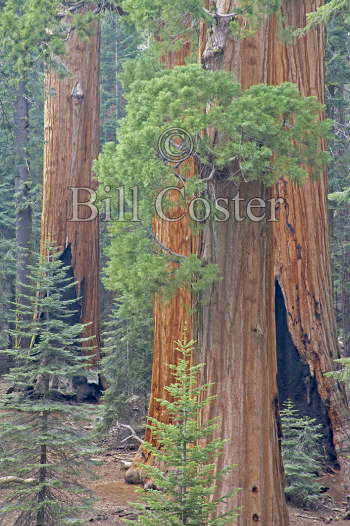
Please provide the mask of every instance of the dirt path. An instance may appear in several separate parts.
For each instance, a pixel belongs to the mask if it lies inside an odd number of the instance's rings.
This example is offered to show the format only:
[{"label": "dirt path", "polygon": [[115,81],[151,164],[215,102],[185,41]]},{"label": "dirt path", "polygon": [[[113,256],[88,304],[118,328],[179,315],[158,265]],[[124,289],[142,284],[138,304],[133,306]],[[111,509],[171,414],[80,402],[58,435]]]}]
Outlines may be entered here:
[{"label": "dirt path", "polygon": [[99,479],[89,484],[95,495],[96,501],[94,511],[89,513],[88,524],[95,524],[99,526],[119,526],[123,524],[120,519],[123,517],[131,520],[137,518],[132,507],[132,503],[140,499],[138,492],[140,488],[126,484],[124,481],[124,471],[122,471],[120,463],[117,457],[120,455],[124,458],[132,458],[132,455],[128,455],[124,453],[118,454],[110,454],[100,456],[101,465],[97,468]]}]

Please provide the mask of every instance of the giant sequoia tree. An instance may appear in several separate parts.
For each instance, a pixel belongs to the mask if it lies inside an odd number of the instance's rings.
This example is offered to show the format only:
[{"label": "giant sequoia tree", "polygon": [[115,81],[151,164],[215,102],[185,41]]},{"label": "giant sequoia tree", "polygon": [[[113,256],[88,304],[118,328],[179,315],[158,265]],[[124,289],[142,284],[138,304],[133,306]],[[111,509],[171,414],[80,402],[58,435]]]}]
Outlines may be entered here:
[{"label": "giant sequoia tree", "polygon": [[[244,510],[239,519],[240,526],[261,522],[261,524],[288,525],[288,519],[283,493],[283,482],[278,441],[278,397],[276,381],[277,367],[274,331],[274,297],[272,223],[267,222],[237,221],[232,213],[230,220],[220,223],[214,221],[206,226],[203,233],[201,247],[201,258],[218,265],[221,279],[211,288],[206,306],[200,309],[198,325],[200,361],[206,363],[203,380],[214,384],[213,389],[217,395],[204,419],[217,414],[222,415],[222,424],[217,435],[229,438],[217,468],[234,463],[238,465],[236,471],[222,479],[218,494],[224,494],[228,488],[239,487],[243,490],[238,496],[238,502]],[[233,71],[244,89],[252,85],[268,81],[267,70],[269,48],[266,38],[268,27],[264,24],[256,35],[246,40],[237,41],[230,30],[230,17],[219,17],[214,32],[204,26],[201,33],[201,59],[206,68]],[[260,181],[245,182],[241,179],[238,184],[230,177],[240,167],[234,164],[223,177],[216,177],[212,183],[215,194],[230,200],[238,193],[246,202],[254,198],[266,200],[272,196],[270,190]],[[216,9],[221,13],[231,13],[236,7],[234,2],[217,2]]]},{"label": "giant sequoia tree", "polygon": [[[281,464],[278,443],[279,426],[277,373],[288,388],[286,358],[291,354],[296,378],[303,387],[300,397],[318,416],[329,431],[328,442],[330,453],[335,445],[339,459],[345,463],[343,441],[345,430],[343,418],[346,402],[342,390],[324,377],[338,353],[332,310],[326,204],[326,183],[322,171],[322,132],[317,132],[314,120],[304,121],[306,107],[292,105],[293,91],[290,85],[274,90],[265,85],[249,88],[257,84],[278,84],[285,80],[298,81],[303,95],[313,94],[323,101],[322,32],[318,29],[289,47],[277,40],[277,22],[281,25],[279,2],[271,2],[267,11],[265,2],[257,2],[253,11],[249,3],[216,1],[203,8],[200,2],[191,3],[192,29],[202,17],[199,48],[202,70],[176,68],[173,76],[148,69],[141,82],[134,73],[127,72],[129,85],[128,106],[129,114],[121,127],[119,147],[106,152],[100,163],[101,179],[109,183],[118,179],[134,184],[145,179],[145,194],[159,189],[159,178],[169,176],[170,167],[163,171],[152,153],[159,134],[170,126],[182,126],[197,138],[195,157],[201,180],[197,186],[191,182],[192,192],[229,201],[238,196],[245,203],[252,199],[259,203],[280,196],[278,222],[241,220],[231,201],[230,217],[220,222],[211,216],[204,224],[198,245],[200,268],[217,268],[220,277],[201,295],[195,326],[198,333],[200,361],[205,363],[203,383],[213,383],[213,392],[218,395],[202,418],[223,415],[218,437],[229,437],[218,465],[239,464],[235,472],[221,479],[218,496],[237,486],[243,489],[229,506],[239,503],[244,508],[238,523],[242,526],[258,521],[279,526],[288,524],[283,494]],[[159,418],[160,410],[156,398],[162,397],[167,380],[166,364],[175,360],[172,331],[186,320],[183,301],[191,304],[190,294],[181,292],[169,303],[157,301],[155,313],[156,339],[150,416]],[[180,257],[191,252],[197,244],[186,223],[171,225],[155,220],[154,224],[159,251],[170,253],[171,267],[159,266],[155,275],[158,286],[168,269],[178,283],[177,265],[185,266],[195,281],[195,271]],[[282,6],[287,22],[300,26],[306,23],[306,10],[314,8],[298,2]],[[305,189],[315,196],[314,206],[308,202],[303,187],[290,183],[298,176],[304,176]],[[163,11],[150,15],[165,20],[176,7],[165,1]],[[149,6],[140,1],[137,5],[137,14],[145,25]],[[234,86],[234,74],[243,88],[243,94],[228,90],[227,77]],[[176,175],[177,183],[188,184],[191,168]],[[168,55],[167,65],[172,66],[186,54],[183,50],[179,55]],[[136,255],[133,270],[148,269],[143,259]],[[247,32],[247,27],[255,34],[238,40],[232,30]],[[277,313],[277,334],[280,371],[277,364],[275,309]],[[114,253],[110,270],[124,258]],[[305,181],[309,170],[320,178]],[[322,108],[317,106],[313,118],[318,121]],[[162,26],[157,34],[165,37],[170,35]],[[315,99],[303,99],[310,110]],[[134,467],[126,476],[135,479]],[[278,127],[269,119],[280,118]],[[290,333],[290,339],[284,342],[282,336]],[[273,190],[270,185],[282,176]],[[288,147],[277,140],[288,140]],[[230,107],[230,95],[236,101]]]},{"label": "giant sequoia tree", "polygon": [[[328,441],[328,453],[332,459],[335,447],[339,460],[347,473],[348,465],[346,457],[348,435],[346,413],[347,406],[344,392],[335,382],[325,378],[324,373],[334,368],[332,360],[338,357],[337,341],[332,299],[327,202],[327,180],[324,174],[316,179],[308,177],[302,186],[282,177],[273,190],[274,197],[283,199],[277,221],[272,223],[272,239],[269,225],[259,236],[255,225],[243,226],[219,226],[216,235],[209,231],[204,238],[204,253],[209,250],[210,258],[219,258],[223,280],[216,288],[199,324],[201,360],[208,363],[208,374],[204,381],[215,381],[222,389],[223,406],[212,408],[213,412],[226,411],[225,424],[232,417],[231,432],[226,428],[221,432],[242,437],[242,441],[233,441],[237,448],[235,458],[242,459],[245,449],[248,458],[262,449],[261,436],[252,432],[259,424],[259,417],[270,407],[272,398],[263,400],[263,395],[276,388],[273,383],[274,373],[269,382],[267,373],[275,367],[274,321],[269,325],[269,314],[275,307],[277,318],[278,367],[280,398],[297,398],[300,409],[322,421]],[[288,46],[279,41],[276,34],[276,19],[271,19],[259,35],[256,50],[252,51],[254,44],[250,39],[239,48],[252,53],[251,58],[240,63],[236,43],[229,35],[224,39],[223,54],[216,62],[238,64],[243,84],[253,80],[249,77],[261,69],[262,81],[275,84],[288,80],[298,83],[302,95],[316,95],[320,101],[324,101],[323,33],[320,28],[309,33],[293,45]],[[316,6],[301,1],[282,5],[285,23],[302,28],[306,22],[306,13]],[[254,498],[250,498],[249,488],[261,484],[267,469],[253,462],[256,472],[246,470],[242,461],[243,505],[248,509],[247,498],[255,507]],[[267,236],[267,252],[258,249],[254,242],[261,242],[261,236]],[[258,350],[265,338],[270,348],[270,355]],[[265,272],[267,289],[258,291]],[[225,410],[231,393],[233,406],[231,411]],[[229,245],[240,248],[228,256],[227,249]],[[266,318],[254,318],[254,312],[260,310]],[[221,33],[223,39],[227,24],[223,18]],[[234,446],[227,448],[227,463]],[[265,417],[261,424],[265,428],[269,418]],[[270,261],[274,268],[266,268],[266,261]],[[260,360],[269,360],[271,365],[264,365]],[[235,237],[242,228],[242,239]],[[227,353],[218,358],[226,346]],[[278,282],[275,297],[274,281]],[[208,45],[203,56],[206,61]],[[251,196],[259,194],[255,188]],[[222,310],[218,316],[218,305]]]},{"label": "giant sequoia tree", "polygon": [[[47,72],[45,87],[45,136],[42,227],[42,246],[45,247],[48,242],[56,244],[62,251],[62,260],[69,267],[77,283],[76,295],[82,298],[81,303],[80,322],[89,324],[85,330],[86,337],[96,337],[91,351],[91,365],[96,364],[99,351],[99,236],[98,217],[86,222],[91,216],[91,210],[87,207],[79,207],[79,217],[74,220],[72,207],[73,203],[74,188],[87,188],[77,194],[80,201],[88,201],[91,195],[90,191],[96,187],[92,172],[92,161],[97,158],[99,146],[99,23],[97,19],[91,23],[88,36],[82,37],[76,28],[72,27],[65,45],[65,54],[61,59],[64,73],[58,71],[57,67]],[[63,23],[72,25],[72,19],[67,16]],[[87,12],[84,8],[79,13]]]},{"label": "giant sequoia tree", "polygon": [[86,330],[86,336],[96,335],[96,341],[90,352],[92,356],[91,363],[97,363],[99,345],[98,224],[97,220],[86,223],[82,213],[80,222],[71,222],[72,187],[82,187],[94,188],[92,177],[92,161],[98,154],[99,119],[99,26],[92,13],[94,6],[90,3],[61,2],[57,0],[49,0],[45,2],[6,0],[1,3],[0,27],[2,36],[0,52],[6,66],[18,83],[15,118],[15,131],[18,172],[16,179],[16,222],[18,257],[17,272],[17,290],[19,297],[24,295],[28,279],[29,251],[31,239],[32,200],[36,199],[31,183],[28,157],[30,138],[28,130],[29,94],[29,79],[35,76],[39,64],[46,63],[48,71],[46,86],[44,183],[42,225],[42,251],[50,243],[58,244],[62,251],[62,259],[68,263],[77,282],[76,296],[82,296],[81,308],[76,320],[90,324]]}]

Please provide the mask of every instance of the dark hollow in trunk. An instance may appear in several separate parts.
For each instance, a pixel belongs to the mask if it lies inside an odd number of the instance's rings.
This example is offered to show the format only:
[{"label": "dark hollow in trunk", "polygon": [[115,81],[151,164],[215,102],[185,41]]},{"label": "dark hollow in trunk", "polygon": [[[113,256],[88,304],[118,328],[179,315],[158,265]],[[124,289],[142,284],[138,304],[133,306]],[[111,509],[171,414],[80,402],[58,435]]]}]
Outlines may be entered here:
[{"label": "dark hollow in trunk", "polygon": [[280,409],[289,398],[301,415],[311,417],[317,420],[317,423],[322,424],[322,431],[324,435],[323,447],[327,463],[334,467],[339,467],[333,441],[333,432],[326,405],[319,395],[316,378],[312,375],[308,364],[299,353],[293,342],[291,335],[288,328],[287,317],[287,312],[282,290],[277,280],[276,282],[275,293],[276,344],[277,348],[278,376],[278,388]]}]

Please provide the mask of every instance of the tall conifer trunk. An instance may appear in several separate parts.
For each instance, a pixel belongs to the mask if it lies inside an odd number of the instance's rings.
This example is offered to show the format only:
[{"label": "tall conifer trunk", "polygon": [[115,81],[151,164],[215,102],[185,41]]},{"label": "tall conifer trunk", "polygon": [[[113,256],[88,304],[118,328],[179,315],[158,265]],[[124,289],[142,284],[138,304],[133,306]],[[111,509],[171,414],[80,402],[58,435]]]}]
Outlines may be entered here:
[{"label": "tall conifer trunk", "polygon": [[[62,252],[62,258],[69,267],[77,282],[76,296],[81,297],[81,309],[75,321],[91,324],[85,329],[85,337],[95,336],[94,340],[86,343],[93,348],[87,351],[91,356],[91,366],[97,365],[99,353],[99,231],[98,218],[88,221],[71,221],[73,214],[72,208],[73,198],[72,187],[97,188],[92,171],[92,161],[97,158],[99,150],[99,60],[100,34],[99,23],[96,19],[92,25],[91,38],[82,40],[73,28],[66,42],[66,52],[62,59],[68,74],[62,77],[57,71],[50,70],[46,75],[45,90],[45,136],[42,229],[42,250],[48,242],[56,244]],[[89,207],[79,206],[79,218],[91,218],[91,212]],[[78,201],[88,201],[90,197],[89,191],[80,191]]]},{"label": "tall conifer trunk", "polygon": [[[192,325],[191,306],[192,302],[191,293],[182,287],[170,301],[164,301],[157,295],[155,299],[154,312],[154,354],[152,372],[152,387],[148,414],[162,422],[168,422],[167,412],[158,400],[168,397],[165,387],[171,383],[173,379],[168,365],[177,361],[175,340],[176,342],[186,326],[189,335],[192,335]],[[175,253],[187,256],[195,252],[195,240],[187,216],[180,221],[169,222],[155,216],[153,223],[153,232],[160,243]],[[169,69],[177,65],[184,65],[190,50],[189,45],[185,45],[181,50],[167,53],[162,60],[165,66]],[[141,479],[138,467],[134,465],[126,474],[126,481],[130,483],[139,483]],[[151,457],[140,448],[135,462],[152,462]],[[175,206],[168,213],[170,217],[180,217],[184,211]],[[187,177],[195,174],[192,160],[187,162]],[[152,441],[151,429],[146,429],[146,441]],[[168,197],[176,199],[179,195],[175,192]]]},{"label": "tall conifer trunk", "polygon": [[[217,396],[204,418],[220,416],[218,435],[222,438],[229,438],[217,470],[234,463],[238,465],[234,472],[218,483],[218,494],[223,495],[235,488],[243,488],[238,497],[232,497],[223,508],[232,508],[238,504],[244,507],[239,520],[240,526],[261,522],[273,526],[288,526],[288,519],[283,489],[282,469],[278,439],[278,407],[276,377],[277,371],[274,330],[272,229],[269,223],[235,222],[231,213],[231,220],[224,223],[212,222],[205,227],[199,252],[202,258],[209,263],[217,263],[221,278],[207,294],[208,305],[200,308],[198,323],[200,361],[206,363],[203,382],[214,382],[212,390]],[[203,25],[200,46],[202,62],[209,69],[223,69],[233,72],[245,87],[266,81],[266,47],[262,47],[263,31],[253,39],[243,42],[235,41],[229,29],[228,19],[221,19],[217,25],[213,36]],[[164,398],[164,386],[172,382],[167,364],[175,362],[174,342],[179,336],[186,320],[192,326],[187,314],[191,301],[190,293],[181,290],[169,304],[162,304],[157,299],[155,307],[155,342],[150,416],[163,421],[167,416],[155,398]],[[174,251],[187,255],[196,249],[196,242],[187,224],[161,222],[155,219],[155,231],[159,240]],[[213,182],[216,196],[232,199],[237,194],[237,188],[227,177]],[[259,183],[242,184],[239,190],[242,198],[262,197],[268,199],[270,193]],[[134,468],[125,477],[130,481],[139,481]],[[217,5],[218,10],[223,13],[235,6]],[[217,38],[222,44],[222,52],[217,54]],[[146,439],[152,439],[148,431]],[[141,450],[138,460],[143,456]]]},{"label": "tall conifer trunk", "polygon": [[[349,434],[347,412],[347,401],[344,391],[338,383],[323,375],[335,368],[333,360],[339,357],[332,288],[329,225],[327,203],[328,186],[326,173],[317,179],[310,178],[300,186],[282,179],[273,188],[274,195],[285,200],[281,206],[278,221],[273,224],[275,253],[275,276],[283,295],[289,333],[296,351],[278,348],[279,361],[282,365],[287,352],[302,361],[303,367],[290,366],[288,370],[280,369],[281,398],[293,398],[300,410],[317,418],[322,422],[329,441],[328,449],[331,456],[333,446],[345,473],[349,474],[349,463],[346,452]],[[313,95],[324,103],[325,74],[324,69],[324,32],[322,28],[310,32],[290,47],[275,38],[276,24],[271,20],[268,31],[270,38],[270,58],[268,68],[268,82],[275,85],[289,80],[299,85],[300,93],[305,96]],[[296,0],[291,3],[286,0],[283,6],[283,13],[287,23],[295,27],[303,27],[306,22],[306,13],[322,5],[323,0]],[[297,383],[299,392],[294,391]]]},{"label": "tall conifer trunk", "polygon": [[29,139],[28,120],[29,106],[26,80],[24,79],[18,83],[15,105],[15,141],[17,165],[17,172],[15,180],[16,202],[16,240],[17,252],[16,285],[16,295],[19,301],[28,305],[28,296],[30,292],[28,288],[29,281],[29,267],[31,262],[32,224],[32,208],[30,202],[30,189],[31,185],[30,176],[28,148]]}]

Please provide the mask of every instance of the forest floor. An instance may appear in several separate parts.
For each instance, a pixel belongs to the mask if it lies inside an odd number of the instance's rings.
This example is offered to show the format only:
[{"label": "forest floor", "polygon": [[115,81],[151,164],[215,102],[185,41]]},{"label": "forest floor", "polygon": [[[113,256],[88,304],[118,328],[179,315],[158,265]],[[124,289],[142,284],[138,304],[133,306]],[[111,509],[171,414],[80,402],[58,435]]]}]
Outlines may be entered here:
[{"label": "forest floor", "polygon": [[[132,520],[137,518],[132,503],[140,499],[140,495],[137,491],[137,486],[129,485],[124,482],[124,473],[119,458],[132,459],[134,452],[128,452],[110,449],[100,456],[100,465],[98,469],[99,480],[93,482],[89,484],[96,497],[95,509],[87,518],[87,524],[99,526],[122,526],[122,517]],[[342,489],[342,483],[338,473],[324,475],[321,480],[321,484],[329,489],[323,496],[323,504],[315,510],[305,510],[289,506],[290,526],[317,526],[331,523],[335,526],[350,526],[350,520],[343,520],[346,510],[346,498]],[[260,526],[271,526],[266,524]]]},{"label": "forest floor", "polygon": [[[124,472],[120,458],[131,461],[136,451],[129,451],[117,449],[114,445],[113,436],[103,441],[100,454],[95,458],[99,460],[96,469],[96,480],[81,481],[91,489],[96,499],[94,509],[86,514],[84,524],[95,526],[123,526],[122,518],[136,521],[137,517],[132,504],[140,499],[140,487],[124,483]],[[343,520],[346,508],[346,499],[339,473],[324,475],[321,480],[321,485],[330,489],[323,496],[323,504],[316,510],[308,511],[289,506],[290,526],[318,526],[331,523],[335,526],[350,526],[350,520]],[[91,416],[91,422],[87,422],[87,428],[92,428],[95,420],[98,416],[98,406],[94,406]],[[0,394],[6,392],[6,383],[0,380]],[[260,526],[270,526],[265,523]]]}]

